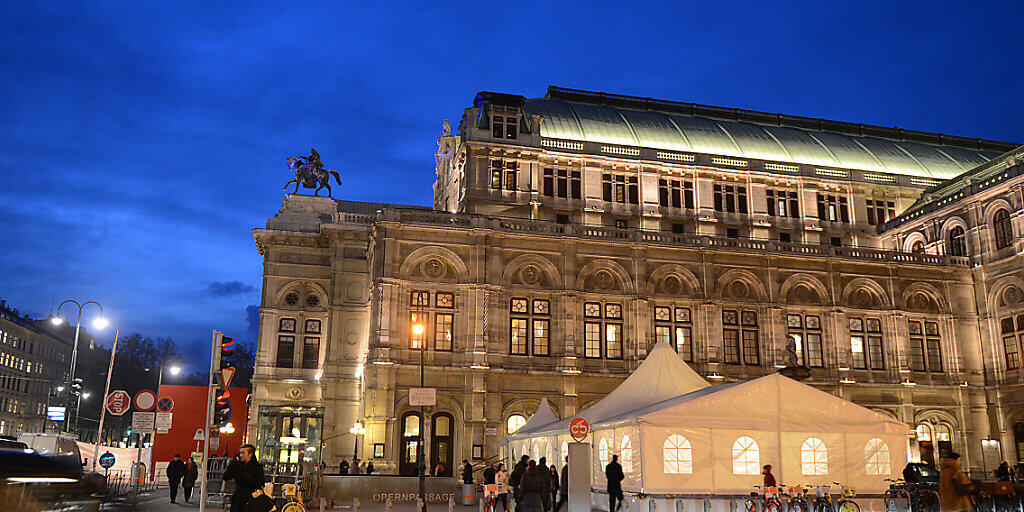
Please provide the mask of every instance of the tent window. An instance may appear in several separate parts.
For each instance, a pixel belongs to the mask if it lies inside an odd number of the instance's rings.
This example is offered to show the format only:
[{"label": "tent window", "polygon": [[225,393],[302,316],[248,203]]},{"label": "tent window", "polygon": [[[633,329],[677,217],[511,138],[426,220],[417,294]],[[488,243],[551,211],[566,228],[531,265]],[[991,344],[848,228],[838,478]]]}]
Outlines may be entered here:
[{"label": "tent window", "polygon": [[668,437],[663,446],[663,454],[664,472],[667,474],[692,474],[693,470],[692,450],[690,442],[684,437],[680,435],[674,434]]},{"label": "tent window", "polygon": [[526,423],[526,419],[524,416],[517,414],[512,414],[507,420],[507,433],[511,434],[515,432],[521,428]]},{"label": "tent window", "polygon": [[866,474],[871,475],[891,475],[891,470],[890,453],[887,445],[880,438],[871,438],[865,446]]},{"label": "tent window", "polygon": [[598,453],[600,462],[602,467],[607,465],[609,462],[609,450],[608,443],[606,438],[601,438],[599,444],[599,448]]},{"label": "tent window", "polygon": [[760,472],[759,447],[753,439],[747,436],[744,436],[737,439],[734,443],[732,448],[733,462],[733,473],[737,475],[758,475]]},{"label": "tent window", "polygon": [[828,459],[826,444],[820,438],[811,437],[804,441],[801,448],[802,474],[806,476],[823,475],[828,475]]},{"label": "tent window", "polygon": [[633,468],[632,466],[633,460],[632,461],[633,452],[630,439],[628,435],[624,435],[621,442],[620,452],[622,461],[621,464],[623,467],[624,472],[628,473],[632,472]]},{"label": "tent window", "polygon": [[691,312],[690,308],[680,307],[666,307],[655,307],[655,334],[656,342],[666,342],[676,350],[685,361],[692,362],[692,335]]}]

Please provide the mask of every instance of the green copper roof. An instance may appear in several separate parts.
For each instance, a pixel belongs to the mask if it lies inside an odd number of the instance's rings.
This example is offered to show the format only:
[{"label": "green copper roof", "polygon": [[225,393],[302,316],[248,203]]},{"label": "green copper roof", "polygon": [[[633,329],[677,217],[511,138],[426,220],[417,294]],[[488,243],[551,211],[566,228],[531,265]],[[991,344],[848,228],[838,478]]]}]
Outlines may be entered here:
[{"label": "green copper roof", "polygon": [[[562,89],[551,87],[546,98],[525,100],[524,111],[544,117],[540,127],[541,137],[631,146],[873,171],[941,179],[951,178],[994,158],[1013,145],[1008,143],[814,119],[669,102]],[[849,132],[888,133],[905,135],[899,139],[853,134]],[[817,129],[803,127],[809,125],[835,129]],[[939,139],[943,144],[921,142]],[[767,122],[744,120],[764,118]]]}]

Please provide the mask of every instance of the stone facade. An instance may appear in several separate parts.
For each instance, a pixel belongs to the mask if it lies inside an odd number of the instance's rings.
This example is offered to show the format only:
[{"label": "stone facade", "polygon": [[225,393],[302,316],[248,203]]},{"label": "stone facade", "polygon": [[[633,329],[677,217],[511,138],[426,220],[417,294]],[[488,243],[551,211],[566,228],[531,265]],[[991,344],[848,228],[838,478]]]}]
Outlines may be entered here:
[{"label": "stone facade", "polygon": [[[276,442],[298,415],[320,430],[299,433],[330,466],[357,452],[386,472],[410,472],[415,455],[418,409],[408,405],[410,387],[437,387],[438,404],[426,412],[426,454],[430,468],[500,454],[499,437],[535,410],[544,396],[562,417],[586,408],[620,383],[659,338],[673,343],[696,370],[717,384],[764,375],[794,361],[811,367],[808,383],[921,428],[919,441],[907,433],[912,456],[930,460],[941,450],[957,449],[973,468],[992,470],[981,456],[982,440],[1005,433],[1002,408],[1014,406],[1008,396],[987,388],[996,374],[990,365],[988,297],[979,298],[979,275],[995,261],[902,245],[905,235],[878,226],[920,203],[923,189],[940,186],[944,165],[963,171],[1011,148],[1012,144],[903,131],[819,120],[818,131],[808,130],[803,118],[776,118],[763,137],[750,135],[758,113],[730,113],[717,137],[733,143],[708,152],[687,129],[653,136],[635,117],[642,98],[606,100],[554,89],[543,101],[483,92],[464,113],[456,135],[446,123],[438,144],[434,209],[288,196],[280,212],[253,234],[265,262],[259,348],[250,428],[265,460],[298,461]],[[647,108],[670,113],[675,127],[710,122],[726,110],[662,102]],[[830,166],[796,151],[795,134],[786,143],[777,129],[813,132],[834,160]],[[840,139],[857,143],[884,168],[843,168]],[[561,126],[557,112],[566,105],[575,110],[581,135]],[[913,156],[905,168],[881,155],[883,142]],[[739,134],[751,140],[777,141],[779,148],[750,147]],[[623,138],[600,138],[616,130],[636,134],[631,147]],[[365,425],[366,434],[355,439],[347,431],[357,421]],[[411,332],[414,322],[426,326],[424,341]],[[606,120],[601,126],[583,121],[586,112]],[[947,154],[942,163],[928,162],[923,154]],[[689,152],[664,143],[685,138]]]}]

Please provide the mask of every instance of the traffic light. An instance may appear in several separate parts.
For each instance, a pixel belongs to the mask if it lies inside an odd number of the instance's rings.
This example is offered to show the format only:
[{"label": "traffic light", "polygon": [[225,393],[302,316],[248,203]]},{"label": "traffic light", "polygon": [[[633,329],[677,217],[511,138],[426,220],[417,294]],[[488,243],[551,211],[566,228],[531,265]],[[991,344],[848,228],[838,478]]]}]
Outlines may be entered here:
[{"label": "traffic light", "polygon": [[215,402],[213,416],[213,427],[218,428],[222,427],[229,423],[231,419],[231,415],[230,390],[218,390],[218,394]]},{"label": "traffic light", "polygon": [[220,347],[217,353],[217,360],[215,366],[214,364],[215,369],[222,369],[233,366],[232,358],[234,347],[234,339],[232,338],[221,336]]},{"label": "traffic light", "polygon": [[125,432],[127,436],[129,436],[130,437],[133,431],[131,426],[127,427]]},{"label": "traffic light", "polygon": [[77,394],[80,393],[83,381],[83,379],[79,378],[75,378],[72,382],[71,388],[73,394]]}]

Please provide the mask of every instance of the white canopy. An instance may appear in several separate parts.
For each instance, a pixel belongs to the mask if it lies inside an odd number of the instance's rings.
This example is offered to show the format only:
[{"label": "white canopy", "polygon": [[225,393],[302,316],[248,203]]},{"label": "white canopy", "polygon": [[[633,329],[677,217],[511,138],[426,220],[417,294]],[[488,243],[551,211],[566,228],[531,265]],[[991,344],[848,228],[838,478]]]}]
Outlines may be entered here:
[{"label": "white canopy", "polygon": [[556,414],[555,414],[546,397],[542,398],[537,411],[532,415],[529,418],[526,422],[517,432],[533,429],[551,423],[557,422],[559,419]]}]

